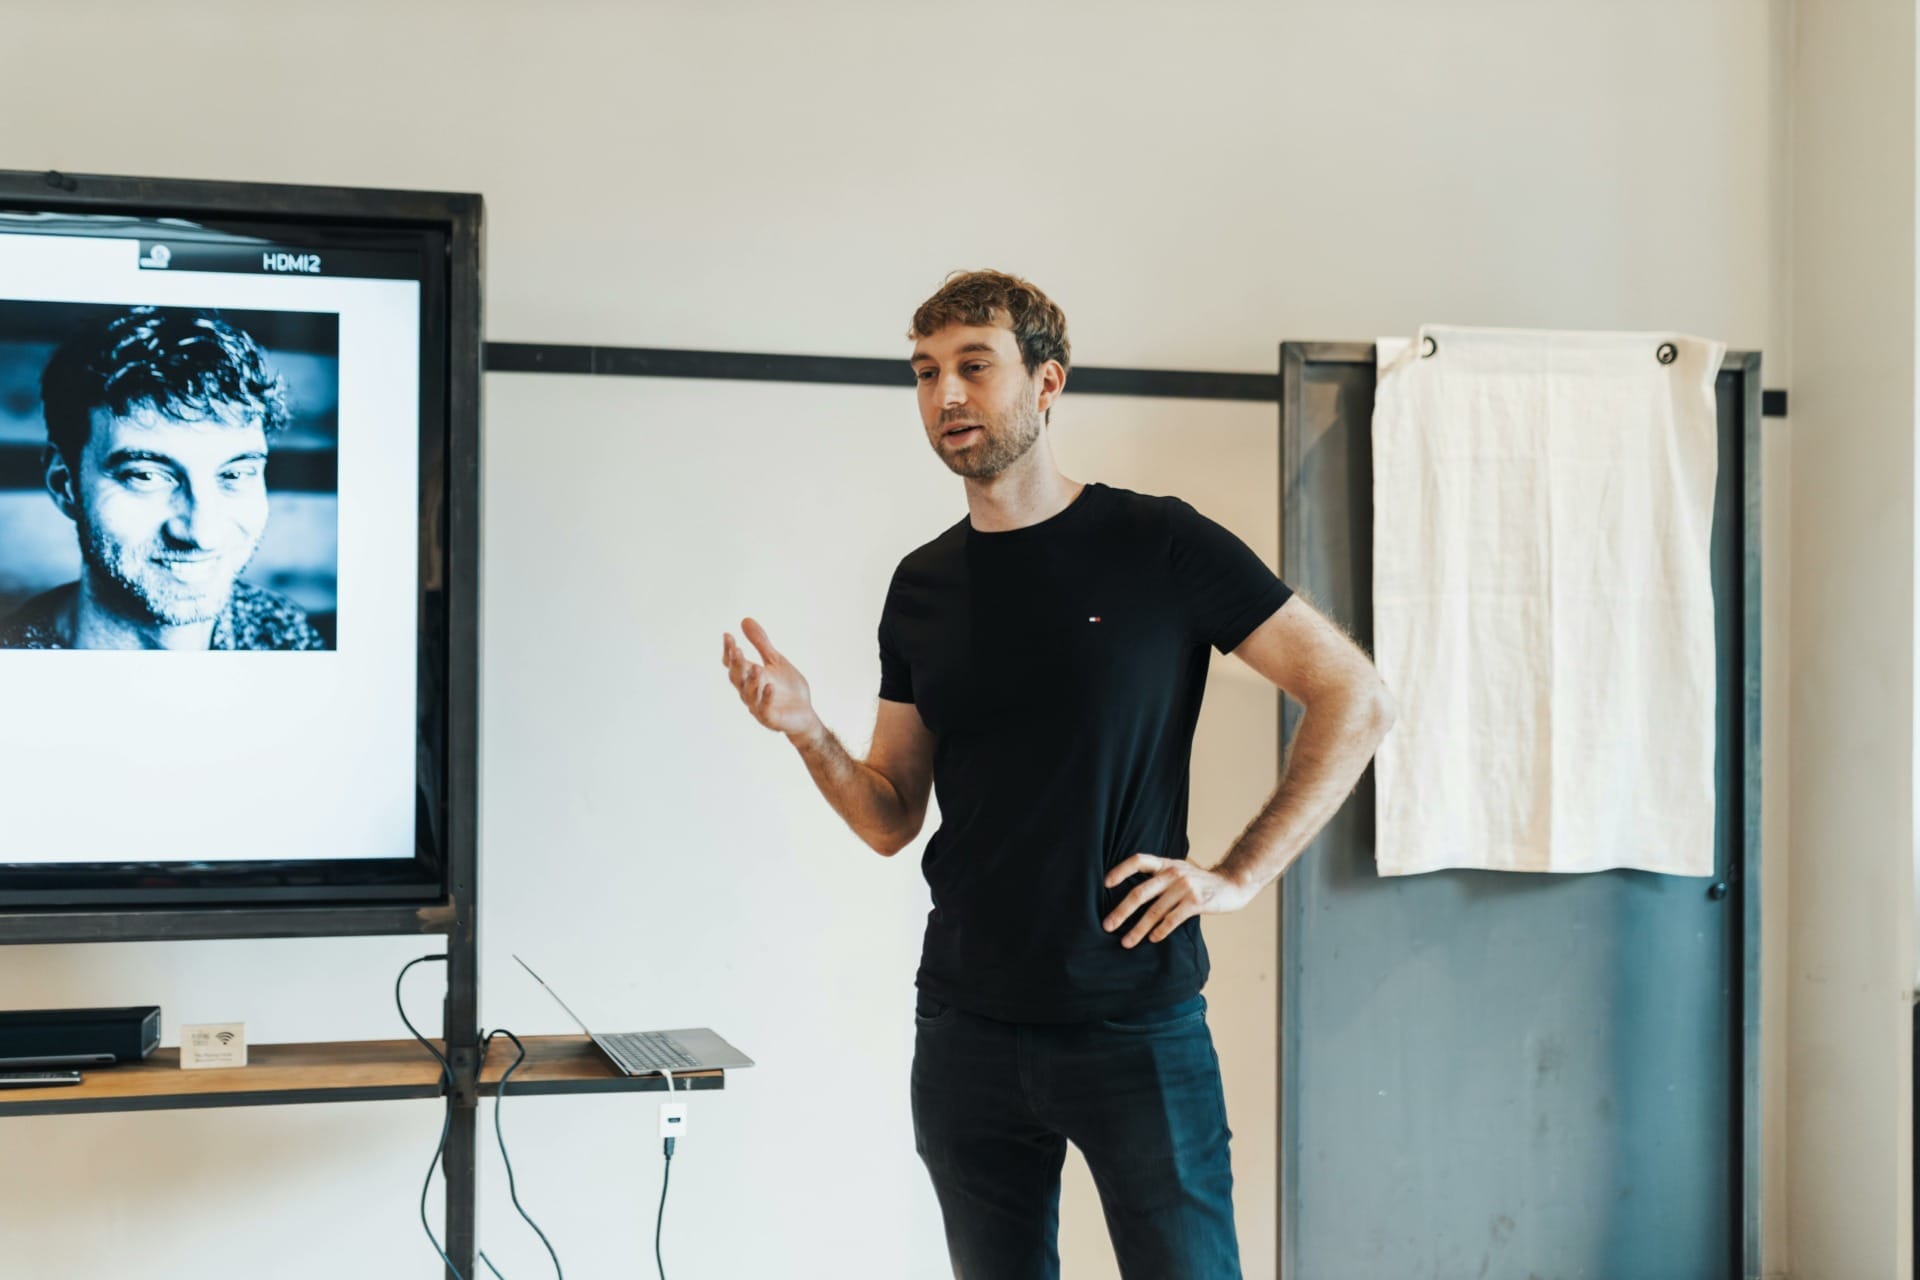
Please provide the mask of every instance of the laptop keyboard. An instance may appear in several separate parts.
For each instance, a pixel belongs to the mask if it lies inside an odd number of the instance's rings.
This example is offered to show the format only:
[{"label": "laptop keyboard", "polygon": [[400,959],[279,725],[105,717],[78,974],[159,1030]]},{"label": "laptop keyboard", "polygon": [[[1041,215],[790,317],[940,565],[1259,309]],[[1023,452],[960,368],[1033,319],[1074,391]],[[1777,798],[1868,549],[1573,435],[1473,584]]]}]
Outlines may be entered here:
[{"label": "laptop keyboard", "polygon": [[623,1069],[632,1075],[652,1074],[662,1069],[674,1071],[697,1068],[697,1064],[676,1040],[664,1033],[613,1033],[597,1037]]}]

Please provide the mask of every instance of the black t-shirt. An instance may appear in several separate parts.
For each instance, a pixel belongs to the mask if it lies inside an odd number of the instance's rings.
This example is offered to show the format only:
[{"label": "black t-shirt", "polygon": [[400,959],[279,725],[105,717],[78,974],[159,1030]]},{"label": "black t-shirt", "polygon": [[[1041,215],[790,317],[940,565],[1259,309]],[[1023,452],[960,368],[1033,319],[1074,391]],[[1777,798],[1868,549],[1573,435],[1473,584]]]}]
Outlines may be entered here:
[{"label": "black t-shirt", "polygon": [[933,893],[917,985],[931,996],[980,1015],[1025,1022],[1088,1020],[1124,1016],[1178,1001],[1200,991],[1209,968],[1197,918],[1162,940],[1123,948],[1124,928],[1108,934],[1100,923],[1132,886],[1104,887],[1105,873],[1135,852],[1186,856],[1190,751],[1213,647],[1228,653],[1289,598],[1291,591],[1241,540],[1182,501],[1089,483],[1067,509],[1037,525],[982,534],[965,518],[902,560],[891,582],[879,629],[882,699],[913,704],[935,737],[934,785],[942,823],[925,848],[923,870]]}]

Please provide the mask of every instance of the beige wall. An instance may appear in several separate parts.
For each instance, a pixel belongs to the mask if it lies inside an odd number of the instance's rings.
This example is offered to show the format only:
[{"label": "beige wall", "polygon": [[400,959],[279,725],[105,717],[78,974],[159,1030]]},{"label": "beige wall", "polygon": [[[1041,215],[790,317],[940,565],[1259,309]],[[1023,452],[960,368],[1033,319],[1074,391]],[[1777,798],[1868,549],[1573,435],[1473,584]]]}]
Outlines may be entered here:
[{"label": "beige wall", "polygon": [[1793,1274],[1806,1280],[1912,1274],[1911,992],[1914,967],[1913,828],[1915,180],[1915,18],[1910,2],[1798,5],[1792,60],[1792,280],[1793,386],[1791,866],[1785,1141]]},{"label": "beige wall", "polygon": [[[1690,330],[1768,352],[1767,384],[1786,386],[1784,0],[1367,2],[928,6],[655,3],[9,5],[0,161],[25,168],[481,190],[488,198],[489,333],[493,338],[873,355],[899,353],[906,315],[948,268],[991,263],[1032,274],[1068,308],[1077,359],[1090,364],[1273,370],[1281,338],[1369,338],[1426,322]],[[756,610],[806,665],[832,725],[864,740],[873,706],[872,626],[892,561],[961,512],[958,487],[925,456],[906,399],[881,390],[488,378],[482,947],[486,1024],[556,1031],[560,1023],[507,959],[515,949],[613,1021],[720,1026],[764,1063],[697,1107],[669,1206],[669,1262],[709,1276],[943,1275],[937,1216],[906,1131],[907,998],[924,892],[910,854],[882,863],[839,830],[783,747],[743,724],[713,659],[719,629]],[[163,1276],[212,1241],[240,1269],[283,1277],[431,1274],[412,1208],[438,1119],[424,1103],[16,1122],[5,1136],[34,1159],[0,1161],[0,1237],[39,1280],[78,1280],[159,1259]],[[344,941],[34,949],[5,956],[0,1005],[158,1000],[177,1024],[244,1016],[257,1040],[399,1034],[388,1004],[391,973],[420,943]],[[530,1099],[508,1109],[523,1197],[581,1273],[630,1273],[645,1254],[658,1178],[650,1108],[617,1099]],[[1055,419],[1068,469],[1135,487],[1183,493],[1274,555],[1272,409],[1074,398]],[[1248,1275],[1273,1274],[1273,894],[1239,917],[1209,924]],[[1221,848],[1273,778],[1273,703],[1239,666],[1219,663],[1196,753],[1194,846]],[[1096,1203],[1076,1168],[1063,1215],[1068,1276],[1112,1275]],[[512,1219],[497,1166],[489,1166],[483,1242],[508,1274],[537,1274],[544,1255]],[[1787,604],[1779,555],[1768,577],[1771,607]],[[1796,503],[1794,530],[1823,517]]]}]

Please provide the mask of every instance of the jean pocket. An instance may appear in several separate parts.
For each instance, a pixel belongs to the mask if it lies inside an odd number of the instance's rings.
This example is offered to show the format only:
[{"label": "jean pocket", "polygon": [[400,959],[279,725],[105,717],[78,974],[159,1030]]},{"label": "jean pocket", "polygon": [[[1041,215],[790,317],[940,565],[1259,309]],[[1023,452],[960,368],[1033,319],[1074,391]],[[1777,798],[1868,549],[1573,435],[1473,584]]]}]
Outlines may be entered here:
[{"label": "jean pocket", "polygon": [[938,1025],[948,1020],[954,1012],[953,1006],[924,993],[917,993],[915,1007],[915,1023],[923,1027]]},{"label": "jean pocket", "polygon": [[1108,1030],[1130,1033],[1153,1033],[1188,1027],[1203,1020],[1206,1008],[1206,1001],[1204,995],[1197,995],[1173,1005],[1101,1021],[1099,1025]]}]

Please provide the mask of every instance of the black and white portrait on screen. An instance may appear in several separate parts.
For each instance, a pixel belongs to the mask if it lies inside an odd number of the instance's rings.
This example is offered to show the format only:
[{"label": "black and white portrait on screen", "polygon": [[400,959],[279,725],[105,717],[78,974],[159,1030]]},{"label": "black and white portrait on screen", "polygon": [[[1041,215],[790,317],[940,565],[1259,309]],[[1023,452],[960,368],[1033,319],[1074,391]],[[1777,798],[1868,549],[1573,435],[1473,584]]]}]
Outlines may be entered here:
[{"label": "black and white portrait on screen", "polygon": [[338,317],[334,314],[0,301],[0,649],[321,650],[335,647],[337,586]]}]

